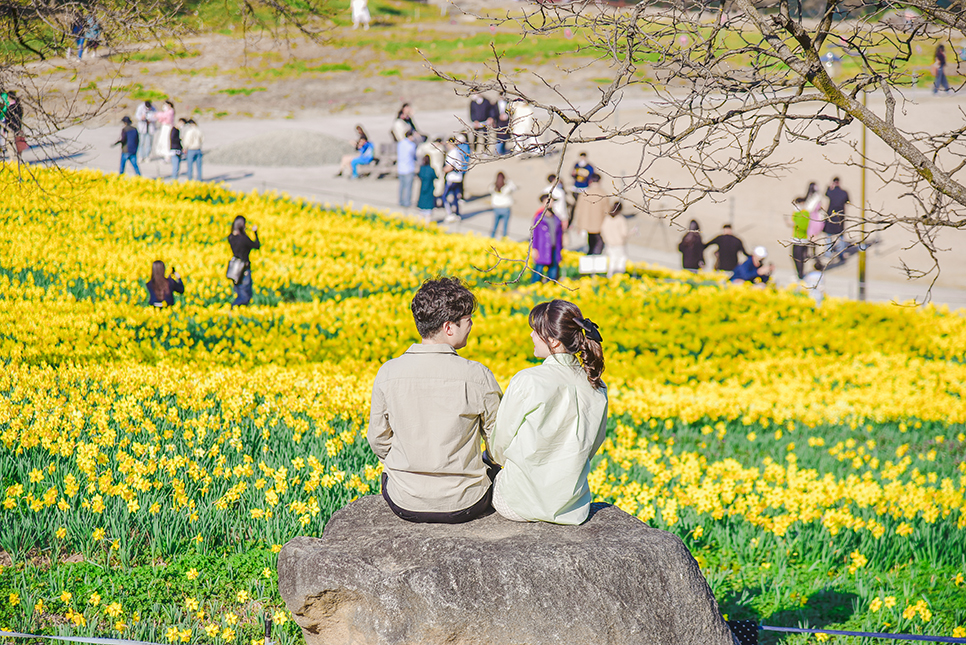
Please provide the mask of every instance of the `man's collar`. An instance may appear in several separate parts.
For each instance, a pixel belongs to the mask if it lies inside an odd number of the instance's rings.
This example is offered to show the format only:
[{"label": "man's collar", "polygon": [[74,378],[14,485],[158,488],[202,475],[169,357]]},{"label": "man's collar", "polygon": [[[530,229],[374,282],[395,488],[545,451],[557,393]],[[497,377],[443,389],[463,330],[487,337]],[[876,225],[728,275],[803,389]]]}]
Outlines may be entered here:
[{"label": "man's collar", "polygon": [[443,343],[433,344],[427,344],[415,343],[404,353],[411,354],[450,354],[457,355],[456,350],[451,346]]}]

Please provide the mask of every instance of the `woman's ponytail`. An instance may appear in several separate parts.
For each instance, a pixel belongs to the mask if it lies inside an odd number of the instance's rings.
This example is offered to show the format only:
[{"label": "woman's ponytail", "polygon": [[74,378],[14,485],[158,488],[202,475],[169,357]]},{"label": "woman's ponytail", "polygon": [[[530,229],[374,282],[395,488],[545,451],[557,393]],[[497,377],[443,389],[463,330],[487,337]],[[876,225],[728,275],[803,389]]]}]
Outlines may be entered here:
[{"label": "woman's ponytail", "polygon": [[[590,384],[597,389],[602,389],[604,385],[601,377],[604,369],[603,351],[601,343],[602,339],[594,323],[588,319],[581,319],[577,324],[581,326],[583,334],[578,335],[578,348],[576,352]],[[593,326],[594,335],[579,322],[587,323]]]},{"label": "woman's ponytail", "polygon": [[537,304],[529,314],[529,324],[548,345],[551,338],[558,340],[567,352],[577,356],[587,376],[589,382],[596,390],[605,387],[601,377],[604,369],[602,338],[596,324],[582,315],[578,307],[572,303],[560,299]]}]

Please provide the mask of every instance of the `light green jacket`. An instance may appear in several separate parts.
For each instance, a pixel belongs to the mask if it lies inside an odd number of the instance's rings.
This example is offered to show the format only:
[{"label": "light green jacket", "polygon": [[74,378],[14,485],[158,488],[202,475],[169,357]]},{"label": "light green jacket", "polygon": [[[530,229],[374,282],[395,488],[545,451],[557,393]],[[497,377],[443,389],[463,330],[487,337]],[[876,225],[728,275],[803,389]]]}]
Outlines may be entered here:
[{"label": "light green jacket", "polygon": [[490,444],[495,460],[504,466],[498,480],[500,494],[506,505],[524,519],[562,524],[580,524],[588,518],[591,498],[588,482],[589,463],[605,439],[608,400],[606,389],[598,390],[591,386],[577,358],[571,354],[553,354],[538,366],[521,371],[513,377],[501,402]]}]

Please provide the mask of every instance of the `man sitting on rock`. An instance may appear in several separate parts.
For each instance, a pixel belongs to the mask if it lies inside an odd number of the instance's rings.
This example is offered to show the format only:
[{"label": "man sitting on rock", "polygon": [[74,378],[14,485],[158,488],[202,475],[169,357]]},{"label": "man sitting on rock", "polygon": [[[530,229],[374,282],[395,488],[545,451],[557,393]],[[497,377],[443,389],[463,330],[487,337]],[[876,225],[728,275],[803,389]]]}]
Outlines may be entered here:
[{"label": "man sitting on rock", "polygon": [[367,439],[373,451],[383,463],[382,494],[392,511],[402,519],[413,522],[462,523],[492,511],[492,481],[496,468],[489,473],[481,452],[481,438],[489,442],[502,392],[491,371],[481,364],[459,357],[456,351],[465,347],[472,327],[472,315],[478,305],[474,296],[457,278],[439,278],[426,281],[415,294],[411,308],[421,340],[381,367],[374,382]]}]

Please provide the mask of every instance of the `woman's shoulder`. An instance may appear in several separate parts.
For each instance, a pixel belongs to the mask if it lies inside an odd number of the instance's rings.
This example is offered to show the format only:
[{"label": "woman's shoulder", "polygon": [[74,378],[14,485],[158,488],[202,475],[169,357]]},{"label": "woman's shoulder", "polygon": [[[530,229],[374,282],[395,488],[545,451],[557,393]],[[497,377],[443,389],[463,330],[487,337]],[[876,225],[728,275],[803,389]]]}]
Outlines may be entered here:
[{"label": "woman's shoulder", "polygon": [[512,377],[508,386],[508,391],[511,389],[532,389],[535,383],[540,382],[540,369],[544,367],[543,365],[538,365],[521,370]]}]

